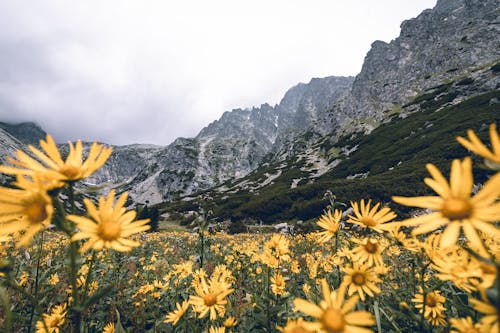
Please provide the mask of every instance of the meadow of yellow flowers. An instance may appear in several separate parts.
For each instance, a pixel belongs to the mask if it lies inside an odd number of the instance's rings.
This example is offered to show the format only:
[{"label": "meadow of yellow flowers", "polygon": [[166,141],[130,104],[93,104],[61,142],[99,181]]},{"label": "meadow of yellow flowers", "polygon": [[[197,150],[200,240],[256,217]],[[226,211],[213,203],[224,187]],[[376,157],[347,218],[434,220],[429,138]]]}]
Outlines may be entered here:
[{"label": "meadow of yellow flowers", "polygon": [[[480,187],[474,185],[472,159],[453,160],[448,178],[435,165],[426,165],[430,177],[423,180],[437,195],[417,197],[393,197],[393,203],[420,208],[414,217],[401,221],[390,208],[366,198],[351,202],[352,214],[345,214],[332,204],[316,222],[321,231],[302,235],[209,233],[202,227],[198,233],[176,232],[147,233],[149,220],[136,220],[136,212],[125,208],[127,194],[116,197],[113,190],[95,202],[88,199],[78,202],[75,183],[89,176],[103,165],[111,154],[111,149],[94,142],[85,160],[81,141],[69,145],[69,154],[64,160],[50,135],[40,142],[41,151],[30,145],[31,155],[18,151],[0,171],[15,177],[10,187],[0,187],[0,326],[2,332],[264,332],[307,333],[429,332],[498,333],[500,252],[500,139],[495,124],[490,124],[490,143],[483,143],[472,130],[458,140],[465,148],[485,159],[483,166],[492,171],[489,180]],[[86,214],[78,214],[78,207],[85,208]]]}]

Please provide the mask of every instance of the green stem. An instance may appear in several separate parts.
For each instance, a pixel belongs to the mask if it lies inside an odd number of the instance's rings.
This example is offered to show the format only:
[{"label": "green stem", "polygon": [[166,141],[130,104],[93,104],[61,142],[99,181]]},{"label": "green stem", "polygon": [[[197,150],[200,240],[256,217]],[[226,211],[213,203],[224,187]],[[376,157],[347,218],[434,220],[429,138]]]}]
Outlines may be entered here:
[{"label": "green stem", "polygon": [[40,264],[43,252],[43,243],[44,229],[43,229],[40,234],[39,247],[38,246],[37,260],[35,277],[34,294],[34,300],[36,304],[33,304],[30,313],[29,324],[28,333],[32,332],[31,331],[33,320],[35,313],[35,308],[37,303],[38,305],[38,296],[39,282]]}]

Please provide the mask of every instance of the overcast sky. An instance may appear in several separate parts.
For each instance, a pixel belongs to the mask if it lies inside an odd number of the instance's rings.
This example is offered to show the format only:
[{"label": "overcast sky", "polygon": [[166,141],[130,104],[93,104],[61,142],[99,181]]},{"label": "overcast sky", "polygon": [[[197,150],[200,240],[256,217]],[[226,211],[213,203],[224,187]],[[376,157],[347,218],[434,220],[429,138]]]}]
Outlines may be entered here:
[{"label": "overcast sky", "polygon": [[417,16],[423,9],[434,7],[436,0],[181,0],[174,1],[164,0],[87,0],[83,1],[61,0],[0,0],[0,121],[14,122],[35,121],[60,142],[79,139],[117,144],[141,143],[168,144],[178,137],[193,137],[206,125],[230,109],[257,106],[263,103],[277,104],[286,91],[299,82],[308,82],[314,77],[357,75],[372,42],[377,39],[388,42],[398,36],[401,21]]}]

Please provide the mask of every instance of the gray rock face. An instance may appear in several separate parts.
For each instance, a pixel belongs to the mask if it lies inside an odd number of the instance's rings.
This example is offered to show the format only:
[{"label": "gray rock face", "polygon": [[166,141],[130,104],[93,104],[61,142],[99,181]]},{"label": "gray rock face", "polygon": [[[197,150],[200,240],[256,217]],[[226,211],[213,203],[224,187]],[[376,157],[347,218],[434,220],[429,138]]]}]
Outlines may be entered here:
[{"label": "gray rock face", "polygon": [[375,41],[366,57],[361,71],[357,76],[347,97],[340,103],[339,108],[344,116],[344,123],[362,116],[379,120],[383,118],[385,112],[399,105],[403,105],[412,97],[451,78],[467,73],[474,67],[479,67],[500,58],[500,2],[496,0],[439,0],[435,8],[424,11],[416,18],[405,21],[401,24],[401,32],[399,37],[389,43]]},{"label": "gray rock face", "polygon": [[[26,151],[26,146],[21,142],[6,131],[0,127],[0,164],[5,164],[7,157],[14,157],[17,150],[21,150]],[[4,174],[0,173],[0,184],[6,184],[13,179]]]},{"label": "gray rock face", "polygon": [[10,134],[22,143],[27,144],[38,145],[40,139],[45,139],[46,133],[37,124],[30,122],[26,122],[18,124],[11,124],[0,122],[0,128]]}]

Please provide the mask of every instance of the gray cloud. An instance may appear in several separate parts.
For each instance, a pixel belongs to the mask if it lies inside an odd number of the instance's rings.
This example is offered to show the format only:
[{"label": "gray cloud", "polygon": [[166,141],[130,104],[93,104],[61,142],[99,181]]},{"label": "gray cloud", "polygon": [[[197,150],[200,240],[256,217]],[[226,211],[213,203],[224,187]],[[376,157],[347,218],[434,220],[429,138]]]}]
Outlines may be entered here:
[{"label": "gray cloud", "polygon": [[178,136],[193,137],[201,128],[219,117],[224,111],[239,107],[249,107],[263,103],[277,103],[288,88],[311,78],[332,75],[355,75],[360,69],[365,54],[375,39],[390,40],[398,35],[400,22],[435,4],[435,0],[423,0],[418,3],[396,0],[338,2],[327,0],[285,0],[240,2],[231,0],[197,1],[102,1],[92,0],[79,2],[51,0],[29,1],[0,0],[0,121],[35,121],[60,142],[79,138],[90,141],[96,140],[113,144],[142,143],[168,144]]}]

